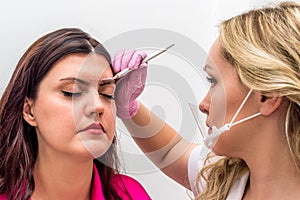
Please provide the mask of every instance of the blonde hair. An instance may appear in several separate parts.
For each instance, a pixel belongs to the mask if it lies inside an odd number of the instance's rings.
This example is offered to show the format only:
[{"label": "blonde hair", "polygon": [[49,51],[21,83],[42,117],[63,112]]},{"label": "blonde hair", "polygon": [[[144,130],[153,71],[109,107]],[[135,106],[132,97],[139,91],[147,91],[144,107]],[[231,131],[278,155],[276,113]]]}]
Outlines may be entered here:
[{"label": "blonde hair", "polygon": [[[221,53],[226,60],[235,67],[241,81],[246,86],[267,96],[274,90],[286,98],[288,103],[285,121],[285,130],[287,139],[291,154],[295,162],[296,167],[299,169],[300,165],[300,128],[299,124],[300,120],[300,24],[300,7],[297,3],[291,2],[286,2],[276,5],[278,6],[253,10],[225,21],[221,24],[220,31]],[[206,190],[196,197],[196,199],[214,200],[217,199],[225,200],[231,186],[234,181],[244,175],[248,168],[246,164],[243,160],[236,158],[222,158],[216,162],[205,166],[199,173],[198,180],[201,178],[206,181]]]}]

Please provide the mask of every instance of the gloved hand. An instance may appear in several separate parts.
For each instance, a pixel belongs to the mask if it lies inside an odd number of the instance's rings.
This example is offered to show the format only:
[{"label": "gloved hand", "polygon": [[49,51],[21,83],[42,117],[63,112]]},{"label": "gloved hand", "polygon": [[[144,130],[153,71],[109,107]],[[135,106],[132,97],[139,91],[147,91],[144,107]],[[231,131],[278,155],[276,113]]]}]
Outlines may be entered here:
[{"label": "gloved hand", "polygon": [[140,95],[144,88],[147,74],[147,62],[140,65],[143,59],[147,56],[145,52],[133,50],[134,51],[124,52],[119,55],[115,56],[112,64],[114,72],[118,73],[126,68],[135,69],[126,75],[117,80],[116,83],[115,99],[117,110],[117,116],[122,119],[128,119],[133,117],[137,113],[139,106],[139,102],[135,99]]}]

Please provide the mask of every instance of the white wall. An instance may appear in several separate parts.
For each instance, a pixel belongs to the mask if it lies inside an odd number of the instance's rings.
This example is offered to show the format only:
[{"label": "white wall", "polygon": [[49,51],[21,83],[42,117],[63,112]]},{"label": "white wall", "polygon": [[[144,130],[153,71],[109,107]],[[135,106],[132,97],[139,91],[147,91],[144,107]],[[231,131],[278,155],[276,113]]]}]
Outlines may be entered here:
[{"label": "white wall", "polygon": [[[156,60],[153,64],[167,66],[166,70],[174,71],[187,81],[187,83],[167,83],[160,85],[156,82],[148,83],[148,88],[140,99],[164,118],[178,130],[182,129],[183,115],[187,108],[182,105],[182,96],[176,94],[175,86],[179,86],[184,91],[183,84],[187,84],[195,96],[192,103],[197,104],[204,94],[194,82],[199,80],[199,76],[192,70],[195,70],[180,54],[186,41],[197,45],[190,48],[186,46],[186,53],[197,54],[193,49],[207,52],[211,44],[217,36],[218,30],[217,26],[220,21],[249,9],[271,1],[247,0],[212,0],[208,1],[200,0],[147,0],[126,0],[122,1],[112,0],[88,0],[84,1],[68,0],[52,0],[47,2],[35,0],[19,1],[13,0],[0,2],[0,25],[1,29],[0,36],[1,51],[0,70],[0,93],[2,93],[18,60],[31,43],[47,32],[64,27],[78,27],[88,32],[105,44],[112,45],[112,49],[116,48],[114,41],[120,36],[126,35],[125,32],[133,31],[129,38],[136,34],[142,42],[132,41],[136,46],[146,41],[147,47],[162,47],[169,42],[168,33],[173,33],[174,42],[178,44],[180,48],[175,48],[174,53]],[[126,135],[121,137],[123,151],[130,154],[124,161],[128,167],[127,171],[141,182],[154,199],[189,199],[185,189],[169,179],[161,173],[152,165],[142,158],[141,153]],[[191,135],[182,135],[196,142],[200,141],[197,130],[193,129]],[[149,35],[151,30],[166,30],[161,37]],[[119,42],[119,48],[125,48],[131,45],[126,42]],[[139,35],[139,32],[134,30],[147,28],[145,35]],[[195,127],[195,123],[191,117],[186,125]],[[153,71],[153,78],[160,76],[159,71]],[[132,155],[137,157],[143,161],[140,162],[131,158]],[[122,126],[119,121],[118,127],[122,133]],[[158,99],[161,95],[165,95],[163,99]],[[176,41],[177,35],[179,37],[181,41]],[[167,74],[162,74],[169,80]],[[133,167],[140,166],[138,170]],[[199,54],[199,60],[203,58]],[[146,165],[147,169],[141,169]]]}]

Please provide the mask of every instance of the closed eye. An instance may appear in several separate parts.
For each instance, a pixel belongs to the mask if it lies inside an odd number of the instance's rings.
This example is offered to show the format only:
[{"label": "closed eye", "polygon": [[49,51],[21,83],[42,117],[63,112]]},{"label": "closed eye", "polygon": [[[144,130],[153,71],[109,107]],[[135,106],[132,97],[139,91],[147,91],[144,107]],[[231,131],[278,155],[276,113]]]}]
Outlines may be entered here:
[{"label": "closed eye", "polygon": [[82,95],[82,92],[73,92],[75,93],[64,91],[60,91],[62,92],[64,96],[69,97],[77,97]]},{"label": "closed eye", "polygon": [[114,100],[115,99],[113,95],[103,94],[105,93],[100,93],[98,94],[109,100]]}]

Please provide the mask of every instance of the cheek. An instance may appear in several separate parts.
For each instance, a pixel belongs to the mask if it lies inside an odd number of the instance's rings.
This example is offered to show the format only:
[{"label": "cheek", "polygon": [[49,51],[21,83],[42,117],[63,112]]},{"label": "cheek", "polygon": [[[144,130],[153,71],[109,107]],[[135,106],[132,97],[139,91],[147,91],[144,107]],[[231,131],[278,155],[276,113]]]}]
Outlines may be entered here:
[{"label": "cheek", "polygon": [[55,94],[50,94],[52,95],[40,95],[37,100],[35,105],[35,109],[36,113],[38,119],[40,119],[40,123],[47,123],[51,121],[56,121],[57,125],[61,124],[68,125],[74,125],[75,124],[74,119],[73,107],[71,102],[61,98],[59,95]]},{"label": "cheek", "polygon": [[108,138],[109,136],[109,140],[112,140],[115,134],[116,126],[116,110],[115,103],[112,103],[108,108],[106,112],[107,113],[105,118],[107,123],[109,127],[109,133]]},{"label": "cheek", "polygon": [[72,105],[69,103],[67,104],[55,99],[55,98],[50,99],[52,100],[45,100],[44,102],[42,98],[41,101],[37,101],[36,103],[35,110],[36,117],[38,121],[39,124],[46,124],[52,122],[56,122],[55,125],[56,126],[60,124],[67,126],[71,125],[74,126],[74,116],[72,110]]},{"label": "cheek", "polygon": [[45,101],[37,101],[35,107],[35,115],[39,132],[40,138],[44,140],[48,143],[54,146],[60,146],[61,144],[65,144],[69,142],[76,132],[76,128],[75,124],[72,110],[71,105],[65,104],[52,98],[52,101],[46,101],[48,103],[44,103]]},{"label": "cheek", "polygon": [[212,124],[218,127],[222,126],[225,122],[225,118],[227,109],[227,102],[225,92],[223,87],[217,87],[215,88],[214,88],[211,94],[211,103],[210,108],[211,118]]}]

